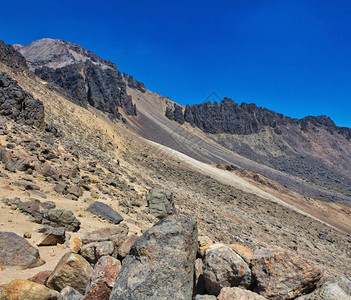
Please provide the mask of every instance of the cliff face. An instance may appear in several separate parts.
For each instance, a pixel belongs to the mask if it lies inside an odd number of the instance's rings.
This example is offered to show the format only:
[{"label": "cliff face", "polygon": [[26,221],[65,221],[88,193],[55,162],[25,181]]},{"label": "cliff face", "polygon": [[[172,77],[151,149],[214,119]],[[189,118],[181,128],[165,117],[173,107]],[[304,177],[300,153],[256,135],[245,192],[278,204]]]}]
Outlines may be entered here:
[{"label": "cliff face", "polygon": [[32,95],[24,90],[18,85],[16,81],[11,78],[8,74],[2,72],[0,75],[0,114],[16,121],[27,125],[31,125],[41,129],[43,129],[45,125],[45,119],[44,108],[43,104],[40,100],[34,99]]},{"label": "cliff face", "polygon": [[15,49],[12,45],[8,45],[6,44],[1,40],[0,41],[0,61],[12,68],[14,71],[24,69],[28,69],[28,67],[26,63],[26,59],[18,52]]},{"label": "cliff face", "polygon": [[303,133],[316,127],[322,127],[328,130],[332,134],[336,132],[343,135],[349,140],[351,139],[351,129],[343,127],[337,127],[333,121],[329,117],[323,116],[316,116],[318,117],[309,116],[299,120],[291,118],[267,109],[258,107],[254,104],[243,103],[239,105],[229,98],[225,98],[221,103],[216,103],[207,102],[203,104],[187,105],[184,110],[178,105],[171,107],[167,107],[166,116],[170,119],[176,121],[182,125],[185,121],[207,133],[215,134],[226,133],[241,135],[248,135],[261,132],[266,127],[270,127],[278,135],[282,133],[282,128],[288,125],[299,128]]},{"label": "cliff face", "polygon": [[17,49],[28,61],[29,68],[42,79],[55,84],[61,87],[73,97],[72,101],[83,107],[87,107],[88,104],[104,112],[108,113],[111,117],[120,118],[119,107],[123,109],[127,115],[136,115],[136,106],[133,104],[132,99],[127,93],[126,88],[127,84],[125,79],[117,68],[115,64],[101,58],[89,51],[74,43],[62,41],[62,40],[43,39]]}]

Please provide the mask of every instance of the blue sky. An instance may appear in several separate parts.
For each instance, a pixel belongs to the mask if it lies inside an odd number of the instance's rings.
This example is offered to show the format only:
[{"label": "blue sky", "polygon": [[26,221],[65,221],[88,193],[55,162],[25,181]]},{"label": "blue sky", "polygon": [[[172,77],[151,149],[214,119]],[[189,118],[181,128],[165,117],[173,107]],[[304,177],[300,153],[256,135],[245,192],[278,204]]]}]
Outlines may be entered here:
[{"label": "blue sky", "polygon": [[331,117],[337,125],[351,127],[351,2],[342,0],[266,1],[190,1],[70,1],[2,1],[0,13],[0,38],[7,43],[27,44],[34,40],[46,37],[62,39],[75,42],[104,58],[113,61],[121,71],[132,75],[138,80],[144,82],[147,88],[182,104],[202,103],[213,90],[221,97],[231,97],[237,102],[251,102],[290,116],[299,118],[309,115],[326,115]]}]

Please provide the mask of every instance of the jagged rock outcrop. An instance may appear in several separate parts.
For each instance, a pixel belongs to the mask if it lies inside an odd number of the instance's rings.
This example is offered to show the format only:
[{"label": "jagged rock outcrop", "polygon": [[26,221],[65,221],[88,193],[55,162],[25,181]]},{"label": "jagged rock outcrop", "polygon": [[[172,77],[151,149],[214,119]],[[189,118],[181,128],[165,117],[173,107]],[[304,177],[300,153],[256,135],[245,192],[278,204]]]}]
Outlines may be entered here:
[{"label": "jagged rock outcrop", "polygon": [[123,73],[123,76],[126,81],[128,86],[134,89],[136,89],[142,92],[143,93],[147,92],[146,91],[144,84],[144,83],[138,81],[132,76],[125,73]]},{"label": "jagged rock outcrop", "polygon": [[9,75],[3,72],[4,73],[0,73],[0,115],[3,115],[16,121],[17,122],[21,122],[27,125],[32,125],[37,127],[43,129],[45,125],[45,116],[43,103],[39,100],[35,99],[31,94],[25,91],[20,87],[16,81],[12,79]]},{"label": "jagged rock outcrop", "polygon": [[225,133],[244,135],[252,134],[261,132],[266,127],[271,127],[277,135],[282,134],[281,126],[292,125],[299,127],[301,131],[306,132],[314,127],[321,127],[325,128],[332,134],[335,132],[344,135],[349,141],[351,138],[351,129],[344,127],[337,127],[333,121],[329,117],[323,116],[309,116],[299,120],[288,117],[265,108],[258,107],[254,104],[241,103],[240,105],[236,103],[230,98],[224,98],[221,103],[213,102],[215,103],[208,102],[201,104],[187,105],[183,113],[182,107],[178,105],[167,106],[165,114],[167,118],[176,121],[181,124],[187,122],[199,128],[205,132],[214,134]]},{"label": "jagged rock outcrop", "polygon": [[[72,96],[72,101],[83,107],[87,107],[88,104],[104,112],[108,113],[111,117],[120,118],[120,114],[117,109],[122,107],[126,114],[131,115],[136,115],[136,107],[132,102],[132,98],[127,94],[126,87],[127,85],[121,73],[113,63],[101,58],[89,51],[74,43],[61,40],[45,39],[41,39],[18,49],[27,60],[30,68],[42,79],[60,86]],[[137,83],[133,78],[127,79],[128,84],[142,88],[142,84]]]},{"label": "jagged rock outcrop", "polygon": [[26,63],[26,59],[11,45],[8,45],[3,42],[5,41],[0,40],[0,62],[4,63],[15,71],[20,70],[28,69],[28,67]]}]

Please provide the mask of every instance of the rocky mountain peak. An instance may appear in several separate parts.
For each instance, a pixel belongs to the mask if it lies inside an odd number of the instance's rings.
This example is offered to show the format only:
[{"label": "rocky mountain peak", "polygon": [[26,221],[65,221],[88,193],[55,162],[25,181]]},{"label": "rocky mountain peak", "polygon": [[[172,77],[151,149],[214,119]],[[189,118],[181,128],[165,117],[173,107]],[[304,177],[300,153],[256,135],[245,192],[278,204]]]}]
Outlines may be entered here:
[{"label": "rocky mountain peak", "polygon": [[102,68],[116,68],[115,64],[99,57],[90,51],[73,42],[67,42],[63,40],[57,39],[43,38],[24,46],[16,45],[17,50],[27,59],[30,69],[34,70],[41,67],[46,67],[55,69],[64,67],[73,64],[82,62],[83,63],[88,61]]},{"label": "rocky mountain peak", "polygon": [[15,46],[18,50],[26,59],[29,67],[37,76],[46,81],[54,84],[60,87],[70,94],[73,102],[83,107],[87,107],[89,105],[106,113],[113,118],[121,119],[121,115],[118,109],[122,108],[127,115],[136,115],[136,107],[127,91],[127,85],[133,88],[144,89],[144,84],[137,82],[131,75],[127,78],[123,76],[114,63],[101,58],[89,50],[85,49],[78,44],[57,39],[44,38],[33,42],[28,45],[22,46]]}]

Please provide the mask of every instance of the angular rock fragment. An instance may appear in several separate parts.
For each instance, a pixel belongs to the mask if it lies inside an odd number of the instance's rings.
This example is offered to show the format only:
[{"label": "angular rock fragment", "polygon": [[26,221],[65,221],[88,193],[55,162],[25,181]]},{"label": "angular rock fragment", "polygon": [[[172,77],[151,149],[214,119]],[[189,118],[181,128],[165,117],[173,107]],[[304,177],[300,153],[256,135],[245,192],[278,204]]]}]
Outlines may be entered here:
[{"label": "angular rock fragment", "polygon": [[16,279],[10,282],[6,287],[4,292],[0,296],[0,300],[18,299],[31,300],[53,300],[58,298],[59,294],[57,291],[50,289],[45,286],[41,284],[36,283],[32,281]]},{"label": "angular rock fragment", "polygon": [[266,300],[266,298],[258,294],[251,291],[235,287],[229,288],[230,287],[226,287],[221,290],[219,296],[216,298],[219,300],[231,300],[235,299],[242,300]]},{"label": "angular rock fragment", "polygon": [[79,292],[84,294],[86,286],[88,285],[93,272],[93,269],[87,261],[81,256],[77,254],[73,253],[67,253],[62,257],[50,276],[47,281],[47,286],[55,290],[60,291],[67,286],[71,286]]},{"label": "angular rock fragment", "polygon": [[84,296],[73,288],[69,286],[66,286],[66,287],[62,289],[59,295],[58,300],[80,300],[84,298]]},{"label": "angular rock fragment", "polygon": [[242,258],[231,249],[223,244],[215,244],[208,247],[206,251],[203,263],[203,276],[206,288],[209,294],[218,295],[223,287],[249,287],[251,283],[251,272],[249,267]]},{"label": "angular rock fragment", "polygon": [[40,257],[38,249],[35,248],[25,239],[12,232],[0,232],[0,266],[5,267],[20,267],[24,269],[29,268],[36,267],[41,265],[45,263]]},{"label": "angular rock fragment", "polygon": [[128,237],[127,238],[121,245],[118,250],[118,256],[123,259],[124,258],[127,256],[133,244],[137,241],[138,237],[137,235],[132,235]]},{"label": "angular rock fragment", "polygon": [[66,227],[66,230],[75,232],[79,230],[81,222],[74,216],[73,212],[69,210],[59,209],[50,209],[48,210],[43,212],[43,224],[48,225],[55,227]]},{"label": "angular rock fragment", "polygon": [[181,299],[192,300],[194,280],[194,266],[196,257],[197,245],[197,227],[196,222],[191,216],[181,213],[169,216],[158,222],[143,235],[142,235],[132,247],[128,256],[124,259],[122,268],[117,278],[110,298],[111,300],[124,299],[147,299],[151,300],[155,299]]},{"label": "angular rock fragment", "polygon": [[121,265],[120,261],[110,256],[102,256],[96,264],[94,268],[93,275],[90,283],[87,288],[84,300],[108,300],[109,298],[116,279],[121,269]]},{"label": "angular rock fragment", "polygon": [[108,205],[104,203],[97,201],[96,201],[88,207],[87,211],[88,211],[97,216],[101,217],[105,219],[109,222],[114,224],[118,224],[123,221],[123,217],[117,212],[114,210]]},{"label": "angular rock fragment", "polygon": [[168,215],[175,213],[175,208],[174,203],[173,196],[172,192],[165,190],[158,186],[154,186],[147,195],[146,198],[148,206],[150,210],[150,214],[160,219],[165,217]]},{"label": "angular rock fragment", "polygon": [[289,250],[285,250],[278,247],[274,247],[270,248],[264,248],[255,251],[250,263],[252,272],[256,280],[255,288],[259,294],[271,299],[292,299],[305,293],[307,293],[315,288],[316,284],[321,279],[321,273],[319,269],[314,266],[311,262],[301,257],[295,253]]},{"label": "angular rock fragment", "polygon": [[30,278],[28,278],[29,281],[33,281],[33,282],[45,285],[47,279],[50,275],[53,272],[51,271],[43,271],[36,274],[36,275]]},{"label": "angular rock fragment", "polygon": [[44,238],[43,239],[38,245],[39,246],[53,246],[59,244],[63,244],[65,241],[65,231],[66,231],[65,227],[55,227],[57,228],[53,228],[46,233]]},{"label": "angular rock fragment", "polygon": [[298,300],[350,300],[351,296],[347,294],[344,290],[335,283],[326,283],[319,288],[312,292],[312,293],[296,298]]}]

